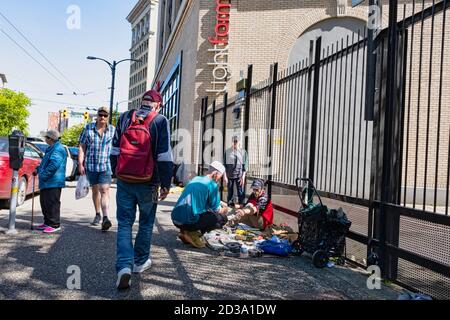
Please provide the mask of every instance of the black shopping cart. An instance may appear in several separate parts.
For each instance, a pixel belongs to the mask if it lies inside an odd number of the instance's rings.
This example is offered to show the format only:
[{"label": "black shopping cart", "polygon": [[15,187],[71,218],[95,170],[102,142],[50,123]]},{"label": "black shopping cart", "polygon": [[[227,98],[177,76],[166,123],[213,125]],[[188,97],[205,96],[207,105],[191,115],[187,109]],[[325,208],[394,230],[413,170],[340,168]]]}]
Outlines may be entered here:
[{"label": "black shopping cart", "polygon": [[[343,264],[344,260],[343,255],[345,248],[345,239],[351,224],[342,208],[329,210],[323,203],[319,194],[310,179],[306,178],[296,178],[296,184],[302,206],[298,212],[299,238],[292,244],[293,250],[293,254],[300,255],[304,252],[311,254],[313,263],[317,268],[324,268],[328,263],[330,258],[334,257],[338,259],[338,263]],[[318,198],[319,202],[314,204],[314,198],[315,194]],[[301,182],[306,182],[306,187],[301,187]]]}]

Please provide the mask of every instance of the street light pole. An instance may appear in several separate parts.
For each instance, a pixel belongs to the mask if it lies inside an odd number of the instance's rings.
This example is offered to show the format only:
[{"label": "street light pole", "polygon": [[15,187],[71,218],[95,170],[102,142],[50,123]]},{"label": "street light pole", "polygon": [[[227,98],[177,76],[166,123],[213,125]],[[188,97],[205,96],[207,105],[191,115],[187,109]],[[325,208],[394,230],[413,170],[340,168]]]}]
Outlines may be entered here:
[{"label": "street light pole", "polygon": [[112,124],[113,112],[114,91],[115,89],[115,77],[117,62],[115,61],[114,60],[112,66],[111,64],[112,78],[111,90],[110,107],[110,111],[109,124]]},{"label": "street light pole", "polygon": [[142,60],[132,59],[124,59],[117,62],[115,60],[111,63],[104,59],[96,57],[90,56],[87,57],[88,60],[99,60],[103,61],[108,64],[111,70],[112,76],[111,92],[110,105],[110,116],[109,123],[112,124],[112,119],[114,100],[115,81],[115,77],[116,69],[117,65],[125,61],[132,61],[140,63],[142,62]]}]

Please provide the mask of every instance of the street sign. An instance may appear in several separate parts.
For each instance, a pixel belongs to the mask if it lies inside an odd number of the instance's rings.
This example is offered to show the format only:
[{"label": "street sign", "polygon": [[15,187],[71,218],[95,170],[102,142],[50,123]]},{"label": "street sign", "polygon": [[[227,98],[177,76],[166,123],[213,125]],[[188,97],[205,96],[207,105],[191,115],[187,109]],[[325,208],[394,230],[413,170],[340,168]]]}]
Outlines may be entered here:
[{"label": "street sign", "polygon": [[355,7],[359,5],[365,1],[366,0],[352,0],[352,7]]}]

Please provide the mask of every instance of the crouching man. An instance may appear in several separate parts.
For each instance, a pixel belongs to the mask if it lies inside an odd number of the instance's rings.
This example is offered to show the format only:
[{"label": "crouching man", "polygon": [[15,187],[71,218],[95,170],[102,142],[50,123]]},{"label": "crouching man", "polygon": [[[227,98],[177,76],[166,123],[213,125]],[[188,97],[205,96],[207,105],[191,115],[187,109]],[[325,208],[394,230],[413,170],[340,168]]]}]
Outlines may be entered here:
[{"label": "crouching man", "polygon": [[269,226],[273,225],[273,208],[272,201],[268,197],[265,191],[264,186],[264,181],[260,179],[253,180],[253,182],[251,187],[253,191],[243,209],[238,209],[235,211],[235,215],[227,217],[231,223],[235,224],[238,223],[243,223],[253,228],[264,230]]},{"label": "crouching man", "polygon": [[210,165],[210,168],[206,176],[199,176],[194,178],[188,183],[176,204],[171,216],[173,222],[176,227],[180,229],[178,236],[184,243],[193,245],[194,247],[201,248],[205,247],[205,244],[200,237],[205,233],[217,229],[221,229],[228,221],[226,216],[227,208],[221,208],[218,182],[222,179],[226,168],[220,162],[216,161]]}]

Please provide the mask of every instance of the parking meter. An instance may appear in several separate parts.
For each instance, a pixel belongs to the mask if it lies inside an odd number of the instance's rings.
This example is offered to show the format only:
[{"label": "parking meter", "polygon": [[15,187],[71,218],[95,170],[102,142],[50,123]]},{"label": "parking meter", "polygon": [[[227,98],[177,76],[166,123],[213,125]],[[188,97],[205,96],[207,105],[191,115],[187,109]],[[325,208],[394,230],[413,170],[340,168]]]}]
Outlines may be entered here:
[{"label": "parking meter", "polygon": [[9,148],[10,164],[10,168],[14,170],[18,170],[22,168],[25,150],[25,143],[26,139],[22,132],[15,130],[9,137]]},{"label": "parking meter", "polygon": [[9,225],[8,229],[7,234],[16,234],[17,232],[15,228],[16,209],[19,187],[19,173],[18,171],[22,168],[25,150],[25,137],[22,132],[15,130],[9,137],[9,145],[10,167],[13,171],[11,186],[10,208]]}]

